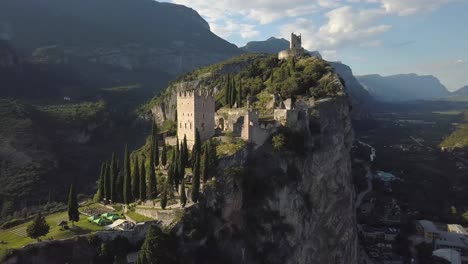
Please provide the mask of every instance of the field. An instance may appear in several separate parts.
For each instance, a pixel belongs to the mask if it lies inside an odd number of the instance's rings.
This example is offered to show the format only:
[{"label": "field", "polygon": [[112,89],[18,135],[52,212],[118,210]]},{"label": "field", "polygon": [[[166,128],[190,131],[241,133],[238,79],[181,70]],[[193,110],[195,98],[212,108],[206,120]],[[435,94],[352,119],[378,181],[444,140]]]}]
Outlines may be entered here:
[{"label": "field", "polygon": [[[67,212],[61,212],[59,213],[53,214],[46,216],[46,221],[50,226],[50,230],[48,234],[40,239],[42,240],[51,239],[63,239],[70,238],[77,235],[82,235],[102,230],[102,227],[87,221],[87,216],[81,214],[80,219],[73,228],[69,222],[70,230],[60,230],[58,223],[63,220],[68,221],[68,216]],[[0,259],[3,254],[5,254],[8,249],[15,249],[20,248],[28,244],[34,243],[37,241],[28,237],[27,238],[26,230],[30,222],[5,230],[0,230]]]}]

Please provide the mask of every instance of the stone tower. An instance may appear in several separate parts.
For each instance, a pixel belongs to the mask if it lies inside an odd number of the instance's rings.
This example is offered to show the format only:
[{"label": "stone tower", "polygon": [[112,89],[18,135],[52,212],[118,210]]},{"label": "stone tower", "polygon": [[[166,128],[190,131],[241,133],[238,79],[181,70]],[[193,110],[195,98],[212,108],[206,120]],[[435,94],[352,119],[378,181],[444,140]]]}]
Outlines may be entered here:
[{"label": "stone tower", "polygon": [[302,44],[301,33],[299,36],[294,34],[295,33],[291,33],[290,48],[291,49],[302,49]]},{"label": "stone tower", "polygon": [[291,33],[290,46],[290,48],[286,50],[280,51],[278,54],[278,59],[283,60],[294,57],[299,57],[304,55],[305,54],[305,50],[302,46],[302,38],[301,34],[297,35],[293,33]]},{"label": "stone tower", "polygon": [[214,116],[215,110],[215,100],[211,94],[197,90],[193,90],[189,91],[182,91],[177,93],[177,133],[179,141],[183,141],[184,135],[187,137],[187,144],[190,149],[194,146],[196,129],[198,129],[202,141],[210,138],[214,136],[215,120]]}]

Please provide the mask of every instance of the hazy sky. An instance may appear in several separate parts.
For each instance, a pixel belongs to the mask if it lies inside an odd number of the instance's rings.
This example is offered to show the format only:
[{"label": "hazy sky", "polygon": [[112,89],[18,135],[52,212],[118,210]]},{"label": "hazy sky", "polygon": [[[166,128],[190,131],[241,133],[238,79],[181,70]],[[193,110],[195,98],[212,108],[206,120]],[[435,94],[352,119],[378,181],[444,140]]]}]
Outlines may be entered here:
[{"label": "hazy sky", "polygon": [[356,75],[376,73],[384,75],[410,72],[436,75],[449,90],[454,90],[468,84],[468,0],[167,0],[194,8],[208,21],[214,33],[239,46],[243,46],[246,42],[254,40],[264,40],[272,36],[277,37],[289,38],[290,32],[302,33],[304,47],[310,50],[317,50],[328,60],[339,60],[351,66]]}]

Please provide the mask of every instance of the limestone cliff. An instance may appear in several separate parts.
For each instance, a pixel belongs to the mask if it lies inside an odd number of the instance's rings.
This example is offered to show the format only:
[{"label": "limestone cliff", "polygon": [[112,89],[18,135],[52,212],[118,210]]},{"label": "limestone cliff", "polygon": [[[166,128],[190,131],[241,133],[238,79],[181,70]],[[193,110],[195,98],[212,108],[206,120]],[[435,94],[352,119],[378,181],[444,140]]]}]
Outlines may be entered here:
[{"label": "limestone cliff", "polygon": [[287,142],[283,150],[274,150],[269,142],[256,150],[246,149],[234,156],[220,161],[220,169],[224,169],[224,174],[205,186],[203,199],[198,206],[189,210],[175,232],[182,244],[179,254],[186,257],[183,263],[215,263],[218,258],[224,263],[344,263],[348,264],[357,263],[357,238],[354,209],[354,190],[351,178],[350,153],[353,137],[351,125],[348,100],[343,97],[318,101],[315,105],[310,107],[311,115],[301,124],[308,124],[296,132],[286,131]]}]

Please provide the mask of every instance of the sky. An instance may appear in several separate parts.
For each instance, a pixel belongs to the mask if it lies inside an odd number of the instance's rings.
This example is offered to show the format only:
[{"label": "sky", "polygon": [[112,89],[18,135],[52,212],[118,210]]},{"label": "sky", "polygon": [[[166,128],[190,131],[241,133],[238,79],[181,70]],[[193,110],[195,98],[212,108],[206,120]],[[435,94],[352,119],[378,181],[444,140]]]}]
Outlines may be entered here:
[{"label": "sky", "polygon": [[468,0],[167,0],[193,8],[209,23],[212,31],[219,36],[240,47],[250,41],[267,39],[273,37],[289,39],[290,32],[301,33],[304,48],[312,51],[318,50],[326,60],[341,61],[351,67],[355,75],[374,74],[389,75],[403,73],[415,73],[423,75],[434,75],[450,90],[455,90],[468,84]]}]

